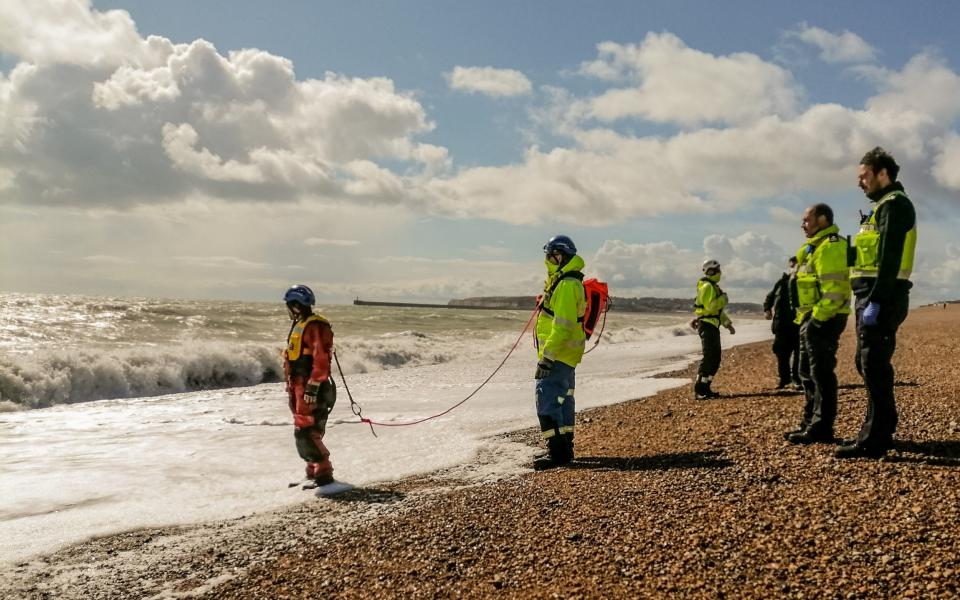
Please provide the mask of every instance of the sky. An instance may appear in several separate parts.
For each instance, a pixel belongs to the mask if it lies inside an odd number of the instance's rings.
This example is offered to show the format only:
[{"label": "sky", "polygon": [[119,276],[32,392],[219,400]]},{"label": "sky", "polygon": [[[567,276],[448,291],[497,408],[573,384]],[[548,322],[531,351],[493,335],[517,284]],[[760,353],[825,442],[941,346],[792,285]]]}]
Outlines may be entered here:
[{"label": "sky", "polygon": [[832,205],[842,234],[853,234],[868,203],[856,185],[859,159],[879,144],[901,163],[900,179],[918,209],[919,235],[914,302],[960,299],[960,132],[960,46],[955,31],[960,5],[946,0],[909,4],[894,2],[644,1],[511,0],[390,2],[305,0],[268,3],[249,0],[0,0],[0,291],[275,301],[294,282],[310,285],[322,303],[349,303],[353,298],[434,302],[483,295],[535,295],[543,285],[543,244],[555,233],[572,236],[587,264],[586,273],[609,282],[614,296],[692,296],[703,259],[718,259],[731,301],[760,302],[804,239],[799,226],[803,208],[819,201]]}]

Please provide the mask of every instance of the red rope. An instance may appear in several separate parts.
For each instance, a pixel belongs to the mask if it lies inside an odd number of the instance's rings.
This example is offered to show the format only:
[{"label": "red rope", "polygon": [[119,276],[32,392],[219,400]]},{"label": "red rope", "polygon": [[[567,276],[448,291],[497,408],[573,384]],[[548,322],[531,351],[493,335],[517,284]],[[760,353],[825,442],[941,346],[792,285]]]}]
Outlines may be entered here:
[{"label": "red rope", "polygon": [[356,422],[347,422],[357,424],[366,424],[370,426],[371,432],[376,437],[374,426],[393,427],[410,426],[422,423],[445,415],[457,408],[469,400],[487,384],[502,367],[510,356],[516,349],[530,325],[538,314],[539,310],[539,305],[533,312],[511,348],[497,367],[484,381],[465,398],[442,412],[426,417],[412,421],[400,423],[379,422],[362,416],[362,409],[353,399],[348,388],[338,361],[337,365],[351,404],[351,409],[360,420]]}]

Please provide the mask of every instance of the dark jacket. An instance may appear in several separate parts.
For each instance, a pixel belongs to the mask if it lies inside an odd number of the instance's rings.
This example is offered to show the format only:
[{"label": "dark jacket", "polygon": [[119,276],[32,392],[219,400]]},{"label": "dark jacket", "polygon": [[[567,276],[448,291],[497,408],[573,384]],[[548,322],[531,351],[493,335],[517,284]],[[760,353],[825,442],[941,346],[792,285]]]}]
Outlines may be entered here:
[{"label": "dark jacket", "polygon": [[773,288],[767,295],[763,304],[763,311],[773,311],[772,329],[774,333],[790,327],[796,327],[794,321],[796,306],[796,280],[784,272],[781,277],[775,284]]},{"label": "dark jacket", "polygon": [[[877,230],[880,236],[878,273],[876,278],[856,278],[851,281],[853,292],[858,297],[882,304],[888,303],[895,293],[904,293],[912,287],[911,281],[897,279],[906,236],[916,223],[916,214],[913,204],[906,196],[899,196],[885,203],[876,209]],[[876,202],[891,191],[904,189],[901,183],[895,182],[890,185],[870,195],[871,202]]]}]

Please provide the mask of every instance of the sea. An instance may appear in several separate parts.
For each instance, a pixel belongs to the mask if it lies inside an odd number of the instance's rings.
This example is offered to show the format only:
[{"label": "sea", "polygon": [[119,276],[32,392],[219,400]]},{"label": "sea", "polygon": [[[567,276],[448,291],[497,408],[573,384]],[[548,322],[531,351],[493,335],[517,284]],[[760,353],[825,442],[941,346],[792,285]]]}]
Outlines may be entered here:
[{"label": "sea", "polygon": [[[305,501],[321,501],[289,483],[303,478],[303,464],[296,452],[279,357],[291,324],[283,303],[0,293],[0,565],[15,564],[91,538],[146,527],[184,524],[249,515]],[[503,433],[536,426],[533,374],[536,363],[530,311],[328,305],[316,309],[333,323],[337,364],[333,367],[339,395],[325,435],[338,480],[363,486],[443,469],[459,469],[459,477],[480,482],[527,471],[538,449],[512,441]],[[686,325],[690,315],[612,312],[587,346],[590,350],[577,370],[577,411],[643,397],[690,381],[655,376],[681,368],[699,357],[699,337]],[[725,347],[771,338],[768,322],[733,316],[738,332],[723,337]],[[372,428],[358,420],[356,412],[383,425]]]}]

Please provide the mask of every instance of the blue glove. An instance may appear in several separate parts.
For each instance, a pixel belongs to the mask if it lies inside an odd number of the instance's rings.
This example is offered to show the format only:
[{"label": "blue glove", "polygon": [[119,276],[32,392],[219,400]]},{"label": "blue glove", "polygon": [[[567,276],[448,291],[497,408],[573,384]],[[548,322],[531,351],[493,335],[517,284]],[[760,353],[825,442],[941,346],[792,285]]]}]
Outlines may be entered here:
[{"label": "blue glove", "polygon": [[871,301],[866,306],[862,314],[861,321],[861,325],[866,326],[876,326],[880,310],[880,306],[878,303]]}]

